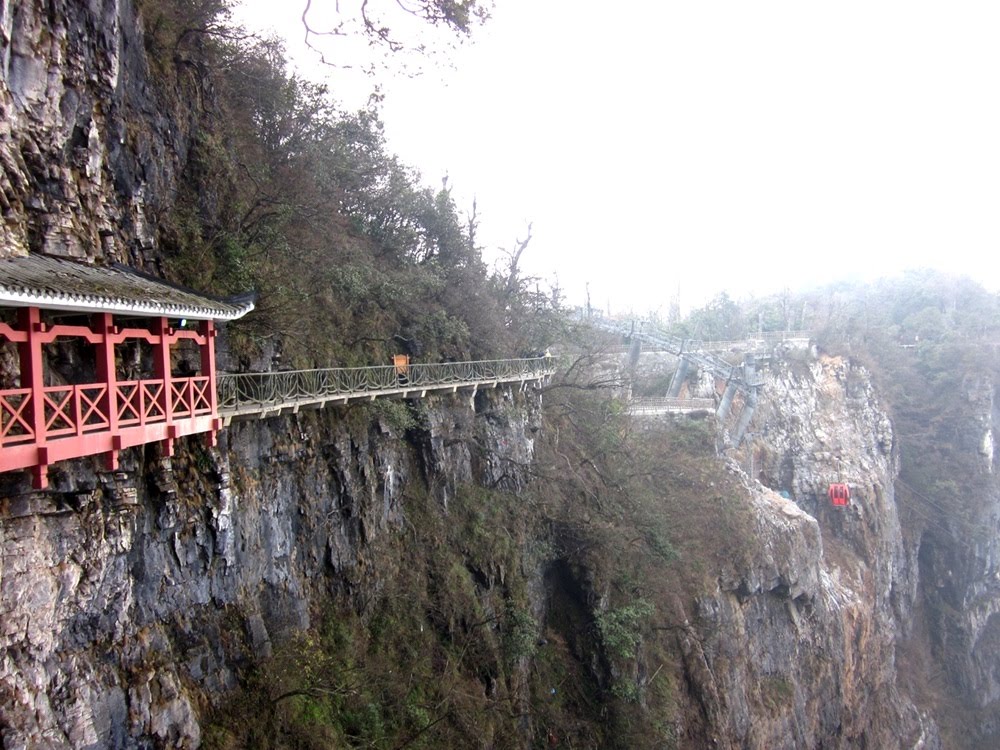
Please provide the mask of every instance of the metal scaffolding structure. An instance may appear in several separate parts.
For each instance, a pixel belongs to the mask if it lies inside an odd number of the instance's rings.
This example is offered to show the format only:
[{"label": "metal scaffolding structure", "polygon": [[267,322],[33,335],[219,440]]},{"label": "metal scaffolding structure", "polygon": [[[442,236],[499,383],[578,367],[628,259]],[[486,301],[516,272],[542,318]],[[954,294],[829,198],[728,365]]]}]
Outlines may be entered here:
[{"label": "metal scaffolding structure", "polygon": [[[757,334],[740,341],[705,341],[681,338],[661,330],[649,323],[626,323],[603,320],[594,320],[596,326],[620,335],[630,343],[628,351],[630,366],[637,363],[642,347],[647,346],[656,351],[665,351],[678,357],[678,366],[674,373],[664,399],[655,400],[662,402],[657,408],[646,404],[647,400],[637,401],[629,410],[635,414],[663,413],[700,410],[706,407],[682,406],[679,402],[692,400],[678,398],[683,384],[693,368],[706,372],[726,385],[715,414],[721,423],[728,419],[735,395],[741,393],[743,402],[732,437],[733,445],[739,445],[752,419],[764,381],[756,370],[756,356],[767,351],[768,347],[784,342],[800,343],[809,341],[809,333],[800,331]],[[743,351],[743,362],[734,366],[714,352],[737,350]],[[708,408],[715,408],[713,400],[711,404]]]}]

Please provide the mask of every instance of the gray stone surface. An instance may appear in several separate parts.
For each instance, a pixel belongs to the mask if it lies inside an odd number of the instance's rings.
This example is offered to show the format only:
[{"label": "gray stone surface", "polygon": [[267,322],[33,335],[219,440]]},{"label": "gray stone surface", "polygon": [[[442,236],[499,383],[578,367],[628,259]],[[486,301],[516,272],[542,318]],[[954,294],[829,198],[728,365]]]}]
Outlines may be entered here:
[{"label": "gray stone surface", "polygon": [[420,408],[426,421],[413,446],[377,417],[368,423],[344,419],[345,410],[335,409],[236,425],[223,432],[219,450],[207,450],[195,439],[184,441],[173,460],[159,458],[155,447],[132,453],[133,465],[94,484],[94,461],[62,463],[59,493],[32,493],[25,479],[7,476],[0,511],[0,724],[5,727],[4,747],[198,747],[198,708],[235,686],[233,674],[250,658],[267,657],[274,643],[309,627],[311,612],[336,588],[378,589],[378,572],[365,568],[368,547],[405,529],[404,491],[409,481],[427,481],[445,503],[456,482],[469,481],[522,488],[532,455],[531,429],[537,429],[538,393],[514,389],[479,392],[474,404],[464,395],[428,399]]},{"label": "gray stone surface", "polygon": [[[154,446],[124,452],[120,472],[102,473],[97,459],[63,463],[54,468],[51,492],[34,493],[22,476],[0,475],[0,738],[4,748],[195,748],[200,742],[199,711],[235,685],[241,668],[311,622],[312,606],[336,590],[360,597],[379,588],[379,573],[369,565],[371,547],[406,530],[406,489],[424,486],[444,509],[466,480],[517,493],[526,486],[540,407],[537,392],[506,389],[430,399],[416,409],[420,425],[406,440],[380,416],[336,409],[231,426],[213,451],[196,440],[181,440],[174,460],[165,460]],[[945,528],[929,523],[916,538],[905,538],[896,511],[898,455],[893,428],[866,372],[847,359],[790,354],[773,360],[750,431],[759,435],[733,455],[733,472],[744,472],[742,497],[754,509],[756,545],[743,564],[718,571],[715,587],[691,601],[676,643],[686,680],[683,697],[714,747],[940,747],[935,721],[916,708],[900,682],[896,662],[899,644],[911,634],[923,592],[935,591],[956,615],[933,631],[958,657],[938,666],[985,709],[1000,698],[1000,493],[993,477],[961,522]],[[162,113],[150,82],[139,21],[131,0],[92,2],[0,2],[0,256],[37,252],[115,260],[154,271],[160,260],[154,245],[156,218],[169,208],[193,129],[190,112]],[[993,373],[968,378],[955,403],[968,417],[954,440],[990,478],[995,470],[998,414]],[[823,493],[831,481],[850,482],[856,499],[845,512],[828,508]],[[539,603],[545,598],[543,571],[535,570],[526,585]],[[714,382],[692,379],[693,395],[711,395]]]}]

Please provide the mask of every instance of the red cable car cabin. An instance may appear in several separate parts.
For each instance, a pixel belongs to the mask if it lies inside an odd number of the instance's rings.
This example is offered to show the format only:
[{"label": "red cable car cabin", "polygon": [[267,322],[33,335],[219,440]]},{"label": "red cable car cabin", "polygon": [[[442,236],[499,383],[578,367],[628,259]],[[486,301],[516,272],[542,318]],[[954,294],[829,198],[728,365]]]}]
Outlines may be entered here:
[{"label": "red cable car cabin", "polygon": [[847,484],[839,483],[834,483],[829,485],[828,494],[831,504],[835,507],[844,507],[848,505],[850,500],[850,491]]}]

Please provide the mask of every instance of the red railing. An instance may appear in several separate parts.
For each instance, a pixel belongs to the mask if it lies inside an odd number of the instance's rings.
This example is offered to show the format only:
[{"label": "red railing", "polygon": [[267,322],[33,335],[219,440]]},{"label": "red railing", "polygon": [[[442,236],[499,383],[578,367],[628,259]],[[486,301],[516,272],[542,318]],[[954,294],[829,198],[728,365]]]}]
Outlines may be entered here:
[{"label": "red railing", "polygon": [[170,380],[171,408],[168,416],[165,383],[160,379],[116,382],[114,389],[114,406],[109,405],[107,384],[89,384],[46,387],[42,389],[44,427],[41,439],[36,439],[32,390],[23,388],[0,390],[0,448],[35,443],[50,443],[72,437],[112,431],[112,421],[120,428],[133,428],[187,420],[213,415],[211,396],[211,379],[206,376],[174,379]]},{"label": "red railing", "polygon": [[152,424],[165,421],[167,412],[164,400],[164,380],[152,380],[124,381],[116,384],[117,400],[117,417],[119,426],[130,426]]},{"label": "red railing", "polygon": [[34,441],[34,430],[32,424],[32,412],[31,389],[21,389],[0,390],[0,446],[9,445],[17,445]]},{"label": "red railing", "polygon": [[194,377],[171,381],[171,395],[172,410],[175,417],[192,417],[212,414],[212,406],[210,394],[210,379],[206,377]]},{"label": "red railing", "polygon": [[[144,327],[118,327],[110,311],[91,314],[89,325],[64,324],[44,319],[40,307],[19,307],[15,325],[0,320],[0,342],[16,345],[21,388],[0,390],[0,472],[31,468],[36,489],[46,488],[48,467],[59,461],[104,453],[109,470],[117,469],[119,451],[152,442],[160,442],[167,456],[172,454],[175,439],[205,432],[212,445],[221,423],[216,411],[214,341],[215,330],[212,320],[201,320],[197,330],[171,327],[166,316],[155,317]],[[93,347],[97,382],[78,385],[45,385],[46,361],[45,347],[60,338],[80,339]],[[152,349],[152,379],[117,381],[117,347],[131,341],[146,342]],[[198,377],[172,377],[172,347],[186,341],[199,347]]]}]

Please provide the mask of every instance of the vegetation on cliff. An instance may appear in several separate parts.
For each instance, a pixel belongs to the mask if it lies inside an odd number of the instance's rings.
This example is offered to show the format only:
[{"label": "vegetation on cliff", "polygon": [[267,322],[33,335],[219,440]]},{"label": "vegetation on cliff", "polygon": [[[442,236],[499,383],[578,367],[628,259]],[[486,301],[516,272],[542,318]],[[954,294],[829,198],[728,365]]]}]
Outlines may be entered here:
[{"label": "vegetation on cliff", "polygon": [[[413,533],[393,536],[375,550],[383,589],[368,598],[336,591],[315,628],[284,644],[265,662],[246,661],[242,688],[207,713],[206,747],[367,747],[506,746],[668,747],[679,742],[677,727],[705,727],[701,720],[684,721],[678,640],[685,632],[692,598],[726,570],[738,567],[750,524],[734,479],[722,470],[711,433],[696,421],[638,434],[608,390],[567,382],[550,390],[533,486],[526,492],[463,486],[446,509],[416,485],[408,490],[405,512]],[[147,48],[162,78],[165,108],[189,107],[196,131],[174,209],[162,222],[160,240],[169,273],[177,280],[223,293],[259,290],[258,313],[233,329],[236,353],[248,363],[268,351],[297,366],[370,364],[401,350],[426,361],[520,354],[549,345],[558,322],[558,296],[521,277],[513,250],[508,267],[488,269],[477,243],[475,213],[462,215],[445,182],[436,190],[388,151],[375,102],[361,112],[340,112],[330,92],[286,73],[279,45],[240,35],[220,23],[225,3],[177,2],[146,4]],[[958,664],[971,647],[959,614],[963,595],[947,583],[957,537],[980,540],[982,511],[966,499],[985,496],[990,479],[976,460],[980,436],[968,431],[980,414],[974,398],[956,410],[953,392],[976,392],[981,373],[996,372],[997,300],[969,281],[924,274],[889,282],[740,302],[723,295],[673,326],[682,337],[733,339],[755,330],[813,329],[822,348],[847,353],[872,368],[889,397],[900,451],[902,520],[928,582],[916,634],[935,664],[912,665],[911,684],[938,716],[962,716],[949,691],[971,691]],[[421,421],[396,413],[397,425],[413,445],[420,444]],[[791,691],[781,675],[772,677],[769,702],[778,703]],[[543,605],[527,582],[545,581]],[[935,665],[946,671],[934,687]]]},{"label": "vegetation on cliff", "polygon": [[990,747],[997,744],[993,718],[997,707],[984,674],[990,636],[981,637],[976,610],[984,605],[982,576],[990,576],[990,551],[997,532],[995,515],[996,481],[992,422],[995,411],[995,374],[1000,368],[1000,298],[970,279],[931,271],[913,271],[872,283],[840,284],[827,288],[739,302],[722,295],[674,327],[678,333],[706,338],[734,338],[759,330],[809,329],[823,351],[847,356],[870,371],[891,416],[899,471],[894,497],[905,542],[915,558],[916,600],[899,647],[899,672],[905,686],[923,709],[939,721],[943,737],[949,747]]},{"label": "vegetation on cliff", "polygon": [[[390,353],[406,352],[423,361],[494,357],[535,351],[546,343],[547,315],[557,306],[559,297],[520,275],[516,262],[500,269],[488,269],[477,243],[475,209],[464,215],[454,203],[446,180],[435,191],[386,148],[376,100],[360,112],[343,112],[336,106],[335,93],[287,73],[280,43],[246,35],[225,25],[225,2],[175,2],[144,5],[147,50],[158,70],[165,109],[194,108],[191,149],[174,209],[162,222],[160,240],[170,274],[177,280],[223,294],[257,290],[260,302],[253,318],[233,327],[237,353],[249,358],[264,349],[281,353],[284,363],[305,366],[356,365],[386,362]],[[475,3],[424,3],[430,19],[466,32]]]},{"label": "vegetation on cliff", "polygon": [[[551,389],[535,482],[527,492],[462,485],[445,508],[417,482],[408,487],[405,510],[409,532],[389,537],[371,552],[379,584],[343,581],[316,619],[318,626],[276,646],[273,656],[262,661],[246,656],[238,691],[205,712],[205,747],[424,747],[490,745],[516,747],[564,741],[574,745],[638,748],[673,742],[679,669],[670,644],[685,621],[684,602],[711,569],[734,562],[720,539],[739,540],[748,512],[733,501],[738,492],[719,471],[711,430],[696,422],[654,435],[639,435],[607,390],[569,381]],[[242,36],[221,24],[225,4],[173,2],[146,5],[147,49],[163,82],[161,95],[167,108],[191,107],[195,134],[174,211],[163,219],[160,238],[167,267],[175,279],[226,294],[257,288],[261,301],[253,317],[234,330],[239,354],[250,360],[276,341],[285,362],[301,365],[368,364],[401,349],[423,360],[496,356],[535,351],[552,341],[559,298],[520,275],[517,260],[527,241],[516,242],[507,264],[490,271],[476,243],[476,214],[461,216],[446,186],[433,191],[386,149],[376,104],[360,112],[342,113],[326,90],[286,74],[278,45]],[[416,446],[423,440],[421,420],[401,407],[379,415]],[[528,591],[529,582],[541,578],[546,592]]]},{"label": "vegetation on cliff", "polygon": [[[445,507],[418,482],[406,486],[406,530],[376,543],[366,566],[367,580],[343,581],[314,628],[277,647],[270,660],[247,660],[243,687],[207,715],[205,742],[208,748],[449,747],[579,747],[646,748],[678,746],[683,674],[676,641],[686,633],[692,597],[724,569],[737,570],[750,530],[749,509],[737,500],[742,489],[734,476],[722,471],[711,426],[699,420],[639,430],[606,391],[560,381],[549,388],[536,459],[529,488],[460,486]],[[415,447],[427,439],[418,418],[404,436]]]}]

